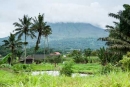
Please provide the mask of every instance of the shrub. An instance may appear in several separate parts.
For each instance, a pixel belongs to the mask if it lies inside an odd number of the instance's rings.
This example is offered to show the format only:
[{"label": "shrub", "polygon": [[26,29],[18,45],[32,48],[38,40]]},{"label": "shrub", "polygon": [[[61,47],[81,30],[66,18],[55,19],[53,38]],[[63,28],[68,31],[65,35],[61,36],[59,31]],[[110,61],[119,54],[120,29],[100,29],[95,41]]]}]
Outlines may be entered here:
[{"label": "shrub", "polygon": [[130,71],[130,57],[128,56],[124,56],[122,60],[118,61],[121,63],[122,67],[122,69],[126,71]]},{"label": "shrub", "polygon": [[1,63],[0,68],[11,68],[11,65],[9,64],[2,64]]},{"label": "shrub", "polygon": [[107,65],[105,64],[110,63],[115,64],[121,60],[123,55],[122,54],[121,52],[117,52],[110,50],[106,49],[103,47],[102,49],[101,47],[99,51],[98,49],[98,56],[101,61],[102,66],[103,65]]},{"label": "shrub", "polygon": [[105,66],[102,66],[101,74],[107,74],[111,72],[112,71],[116,72],[119,71],[118,67],[113,66],[111,63],[109,63]]},{"label": "shrub", "polygon": [[130,57],[130,52],[127,52],[126,56],[129,57]]},{"label": "shrub", "polygon": [[31,65],[27,64],[14,64],[16,65],[12,65],[14,66],[12,67],[14,71],[19,71],[23,70],[27,71],[31,71],[32,69]]},{"label": "shrub", "polygon": [[71,76],[73,72],[72,68],[73,64],[73,62],[71,61],[66,61],[63,66],[61,70],[60,71],[61,76],[63,74],[66,76]]},{"label": "shrub", "polygon": [[72,53],[74,61],[74,62],[78,63],[82,63],[85,62],[83,55],[82,57],[82,52],[77,50],[74,50]]}]

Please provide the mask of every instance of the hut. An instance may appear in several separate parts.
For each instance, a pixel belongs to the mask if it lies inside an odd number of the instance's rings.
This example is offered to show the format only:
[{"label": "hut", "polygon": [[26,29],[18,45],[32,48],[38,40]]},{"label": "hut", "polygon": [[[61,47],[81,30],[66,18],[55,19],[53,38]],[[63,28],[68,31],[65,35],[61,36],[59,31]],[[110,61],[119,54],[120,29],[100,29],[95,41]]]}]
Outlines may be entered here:
[{"label": "hut", "polygon": [[[29,56],[26,57],[26,64],[32,64],[33,62],[33,57]],[[20,61],[22,63],[24,63],[25,61],[25,59],[22,58]]]}]

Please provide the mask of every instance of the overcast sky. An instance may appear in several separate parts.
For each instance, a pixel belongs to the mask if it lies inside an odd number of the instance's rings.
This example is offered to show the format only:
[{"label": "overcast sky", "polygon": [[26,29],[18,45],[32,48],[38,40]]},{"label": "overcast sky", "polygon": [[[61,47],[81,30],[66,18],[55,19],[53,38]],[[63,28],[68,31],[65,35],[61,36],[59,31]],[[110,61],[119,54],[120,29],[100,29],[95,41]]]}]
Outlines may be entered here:
[{"label": "overcast sky", "polygon": [[105,28],[106,23],[107,24],[111,25],[113,20],[115,19],[108,17],[108,13],[112,12],[113,13],[117,13],[118,11],[123,9],[122,5],[125,4],[130,4],[130,0],[0,0],[0,38],[8,36],[10,32],[12,32],[15,28],[13,25],[14,22],[18,22],[18,18],[23,18],[23,16],[24,14],[29,16],[32,17],[38,16],[39,13],[44,13],[45,15],[45,21],[48,22],[81,22],[90,23],[97,26],[104,28]]}]

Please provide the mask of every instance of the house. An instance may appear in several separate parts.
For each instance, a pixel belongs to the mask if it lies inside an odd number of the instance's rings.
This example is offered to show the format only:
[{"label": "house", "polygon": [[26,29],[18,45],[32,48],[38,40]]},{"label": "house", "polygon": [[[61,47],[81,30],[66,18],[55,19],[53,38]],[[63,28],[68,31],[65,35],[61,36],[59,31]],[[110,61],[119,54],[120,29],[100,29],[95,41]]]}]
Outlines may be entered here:
[{"label": "house", "polygon": [[[32,64],[33,62],[33,57],[29,56],[27,56],[26,59],[26,64]],[[23,63],[25,62],[25,59],[21,58],[23,59],[20,59],[20,62]]]}]

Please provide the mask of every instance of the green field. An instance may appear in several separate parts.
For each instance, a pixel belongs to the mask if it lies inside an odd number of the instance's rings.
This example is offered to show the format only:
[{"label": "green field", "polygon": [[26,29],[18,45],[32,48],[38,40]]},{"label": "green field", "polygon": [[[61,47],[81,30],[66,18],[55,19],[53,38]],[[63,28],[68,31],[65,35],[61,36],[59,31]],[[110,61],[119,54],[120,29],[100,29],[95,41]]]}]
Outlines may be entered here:
[{"label": "green field", "polygon": [[[0,69],[0,87],[128,87],[130,86],[130,82],[129,76],[130,78],[130,73],[128,72],[122,72],[121,70],[117,72],[111,71],[110,73],[106,74],[101,74],[102,67],[98,58],[99,57],[91,56],[90,59],[91,59],[91,63],[73,63],[72,69],[73,71],[73,73],[84,73],[89,75],[87,76],[81,77],[78,75],[74,77],[69,77],[64,75],[54,76],[46,74],[34,75],[30,74],[34,71],[52,71],[57,70],[55,71],[60,71],[64,65],[63,63],[58,63],[56,67],[55,67],[54,63],[50,63],[32,64],[26,64],[31,68],[25,70],[18,67],[25,64],[16,64],[12,66],[9,66],[5,64],[3,68],[2,66]],[[66,61],[70,61],[72,59],[71,57],[69,58],[70,57],[66,58]]]},{"label": "green field", "polygon": [[42,75],[33,76],[29,74],[21,73],[14,73],[7,71],[9,72],[2,70],[0,70],[0,87],[130,87],[130,73],[128,72],[117,72],[119,73],[111,72],[110,74],[106,75],[100,75],[100,74],[92,76],[82,77],[75,77],[71,78],[73,77],[60,76],[56,76]]},{"label": "green field", "polygon": [[[73,66],[73,70],[74,72],[87,73],[98,73],[101,69],[101,65],[97,63],[89,63],[85,64],[74,64]],[[60,70],[62,68],[63,64],[58,64],[57,67],[54,67],[54,64],[51,64],[47,63],[45,64],[36,64],[38,65],[33,64],[31,65],[33,69],[33,71],[41,71],[44,70],[42,71],[47,70]]]}]

